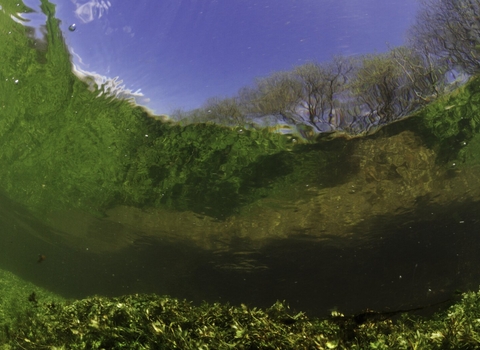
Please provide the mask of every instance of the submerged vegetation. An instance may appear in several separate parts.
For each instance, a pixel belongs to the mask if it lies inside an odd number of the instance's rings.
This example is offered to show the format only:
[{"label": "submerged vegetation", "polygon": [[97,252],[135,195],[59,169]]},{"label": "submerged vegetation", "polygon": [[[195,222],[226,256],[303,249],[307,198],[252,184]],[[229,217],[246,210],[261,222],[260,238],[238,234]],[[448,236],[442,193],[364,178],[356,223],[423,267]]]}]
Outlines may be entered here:
[{"label": "submerged vegetation", "polygon": [[[279,73],[258,81],[257,86],[242,91],[246,105],[258,116],[274,115],[289,123],[305,122],[304,128],[297,125],[298,135],[284,135],[246,125],[231,127],[202,123],[183,126],[162,122],[150,116],[141,108],[110,96],[99,86],[94,92],[90,83],[78,79],[72,72],[70,58],[54,15],[54,5],[42,0],[42,9],[48,16],[44,40],[35,39],[31,33],[32,29],[10,19],[9,15],[19,17],[18,12],[27,12],[29,8],[4,5],[0,27],[6,38],[0,48],[3,63],[0,69],[0,139],[1,153],[0,186],[11,197],[30,208],[41,218],[46,211],[76,207],[102,216],[105,209],[115,204],[191,211],[222,219],[238,212],[243,205],[251,204],[261,198],[277,195],[302,183],[310,183],[328,187],[333,177],[342,182],[349,174],[327,171],[349,157],[353,144],[345,140],[330,144],[324,141],[332,137],[321,133],[314,144],[305,144],[303,136],[311,139],[322,126],[347,122],[353,133],[362,132],[375,125],[390,122],[411,113],[435,96],[444,94],[445,71],[451,71],[461,63],[446,66],[450,52],[433,54],[424,46],[414,43],[408,47],[395,49],[384,55],[363,57],[358,61],[338,57],[329,63],[304,65],[291,72]],[[437,160],[463,160],[476,163],[475,146],[470,146],[470,140],[476,140],[478,121],[475,104],[480,88],[477,79],[454,93],[443,95],[436,103],[421,110],[404,124],[403,129],[415,129],[429,146],[442,154]],[[235,99],[209,101],[208,115],[224,120],[232,117],[238,125],[244,115]]]},{"label": "submerged vegetation", "polygon": [[135,294],[114,298],[97,296],[72,302],[68,302],[25,290],[21,293],[15,291],[17,310],[0,319],[0,349],[191,349],[420,349],[476,349],[480,344],[480,292],[465,292],[453,305],[429,318],[421,317],[405,310],[382,312],[368,310],[355,315],[347,316],[335,311],[325,319],[311,318],[302,312],[294,312],[283,302],[278,302],[266,309],[253,308],[245,305],[236,306],[218,303],[195,306],[188,302],[165,296]]},{"label": "submerged vegetation", "polygon": [[[204,108],[188,114],[187,119],[204,122],[218,121],[231,127],[206,122],[183,126],[158,121],[141,108],[115,98],[73,75],[70,59],[54,15],[54,5],[42,0],[42,9],[48,17],[44,39],[36,40],[18,13],[30,11],[24,5],[2,4],[0,31],[2,35],[0,77],[0,189],[43,219],[46,212],[75,208],[102,216],[109,207],[118,206],[165,208],[207,215],[227,234],[226,223],[238,230],[240,220],[227,221],[246,206],[307,184],[316,190],[337,186],[356,175],[365,190],[362,198],[376,216],[374,204],[395,213],[398,208],[385,203],[413,203],[432,194],[441,197],[430,188],[434,182],[441,192],[454,183],[464,190],[455,199],[478,201],[478,177],[474,171],[480,164],[480,79],[474,75],[478,72],[478,3],[469,1],[439,0],[426,1],[407,46],[383,54],[351,59],[338,57],[326,64],[311,63],[258,80],[254,87],[243,89],[236,98],[210,100]],[[39,291],[24,295],[29,307],[19,307],[16,319],[3,303],[0,313],[4,317],[0,334],[1,349],[104,349],[208,349],[240,348],[271,349],[412,349],[477,348],[480,341],[480,293],[466,293],[458,303],[428,321],[408,314],[392,321],[391,315],[368,311],[348,318],[338,313],[325,320],[309,319],[304,313],[292,312],[280,301],[267,310],[218,304],[194,305],[168,297],[133,295],[116,298],[95,297],[69,303],[47,301]],[[321,206],[355,214],[347,224],[357,224],[366,217],[338,200],[356,192],[350,188],[315,194]],[[247,125],[254,120],[271,117],[297,127],[298,135],[283,135]],[[455,91],[447,75],[461,72],[474,76]],[[278,230],[278,209],[270,220],[265,214],[261,221]],[[303,219],[318,215],[320,206],[306,207]],[[379,133],[351,140],[351,135],[364,135],[388,123]],[[347,138],[321,132],[332,130],[348,133]],[[244,228],[251,230],[257,223],[247,218]],[[458,176],[457,182],[447,182]]]}]

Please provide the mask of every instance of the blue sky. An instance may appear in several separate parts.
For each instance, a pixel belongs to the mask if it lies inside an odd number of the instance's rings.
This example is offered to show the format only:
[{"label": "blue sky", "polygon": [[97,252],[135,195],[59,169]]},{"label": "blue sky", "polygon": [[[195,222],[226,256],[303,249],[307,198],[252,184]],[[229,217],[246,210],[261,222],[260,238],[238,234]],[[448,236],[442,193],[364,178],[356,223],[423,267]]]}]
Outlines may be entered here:
[{"label": "blue sky", "polygon": [[[57,15],[61,20],[67,43],[74,53],[74,62],[82,69],[112,78],[118,76],[128,88],[134,91],[141,89],[148,107],[158,113],[168,113],[177,108],[190,109],[198,107],[210,96],[233,96],[241,87],[252,84],[254,79],[310,61],[327,61],[334,54],[352,55],[387,51],[387,43],[393,46],[402,45],[408,27],[413,23],[418,5],[416,0],[167,0],[141,0],[133,1],[111,0],[53,0],[57,5]],[[67,29],[73,23],[77,29],[72,32]],[[28,0],[28,4],[36,1]]]}]

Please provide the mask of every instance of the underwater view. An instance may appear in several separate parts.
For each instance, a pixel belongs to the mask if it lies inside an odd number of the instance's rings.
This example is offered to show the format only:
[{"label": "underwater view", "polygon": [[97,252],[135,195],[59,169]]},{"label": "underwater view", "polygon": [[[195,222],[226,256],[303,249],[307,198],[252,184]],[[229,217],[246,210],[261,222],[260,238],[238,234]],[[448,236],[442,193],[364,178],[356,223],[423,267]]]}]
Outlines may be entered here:
[{"label": "underwater view", "polygon": [[215,0],[125,4],[113,0],[29,1],[0,1],[0,350],[17,349],[470,349],[480,348],[480,75],[480,2],[471,0],[426,0],[401,2],[372,0],[349,6],[328,0],[219,2]]}]

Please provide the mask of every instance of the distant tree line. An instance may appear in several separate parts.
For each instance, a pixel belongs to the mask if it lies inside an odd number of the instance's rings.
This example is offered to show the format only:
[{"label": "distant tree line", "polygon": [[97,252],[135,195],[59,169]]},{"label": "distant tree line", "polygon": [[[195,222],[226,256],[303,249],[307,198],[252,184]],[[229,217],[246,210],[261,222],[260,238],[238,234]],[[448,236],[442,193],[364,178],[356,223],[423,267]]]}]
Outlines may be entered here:
[{"label": "distant tree line", "polygon": [[414,25],[409,30],[406,45],[391,49],[387,53],[354,57],[337,56],[327,63],[310,62],[296,67],[290,71],[277,72],[256,80],[253,86],[242,88],[235,97],[209,99],[203,107],[189,112],[176,112],[173,117],[193,122],[214,122],[230,125],[242,125],[253,122],[258,123],[268,120],[278,123],[301,126],[312,134],[323,132],[339,130],[354,134],[368,132],[370,128],[397,120],[410,114],[452,88],[452,83],[459,74],[476,75],[480,69],[480,0],[421,0],[421,6]]}]

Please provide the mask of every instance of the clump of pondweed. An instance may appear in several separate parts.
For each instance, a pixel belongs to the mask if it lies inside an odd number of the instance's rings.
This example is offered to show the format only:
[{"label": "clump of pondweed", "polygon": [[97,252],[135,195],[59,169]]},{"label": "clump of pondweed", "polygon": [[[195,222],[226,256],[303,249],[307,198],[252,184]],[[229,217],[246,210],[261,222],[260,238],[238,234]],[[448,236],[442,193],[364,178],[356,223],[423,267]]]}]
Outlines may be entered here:
[{"label": "clump of pondweed", "polygon": [[94,297],[65,304],[37,303],[26,317],[20,318],[16,328],[9,331],[9,340],[4,344],[25,349],[59,348],[78,349],[223,349],[231,348],[240,349],[412,349],[474,349],[480,345],[480,293],[465,293],[458,303],[428,319],[406,313],[397,320],[392,321],[391,316],[396,313],[380,313],[369,311],[348,317],[336,312],[326,319],[310,319],[303,313],[292,313],[285,303],[278,302],[268,309],[250,308],[245,305],[237,306],[215,303],[195,306],[188,302],[164,296],[148,295],[132,295],[115,298]]}]

